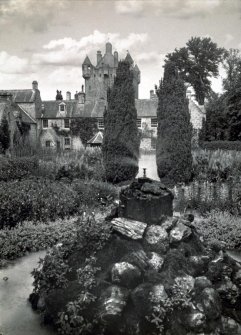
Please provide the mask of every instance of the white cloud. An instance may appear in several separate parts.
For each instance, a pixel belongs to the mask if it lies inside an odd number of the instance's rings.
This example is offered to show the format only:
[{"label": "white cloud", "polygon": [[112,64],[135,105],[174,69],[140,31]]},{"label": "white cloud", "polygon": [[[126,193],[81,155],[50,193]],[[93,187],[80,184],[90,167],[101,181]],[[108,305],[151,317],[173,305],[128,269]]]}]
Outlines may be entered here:
[{"label": "white cloud", "polygon": [[131,33],[125,38],[120,37],[120,34],[116,33],[110,34],[103,33],[96,30],[92,34],[83,37],[79,40],[77,40],[67,37],[57,40],[52,40],[48,43],[43,46],[44,51],[41,53],[34,53],[32,60],[33,64],[38,65],[42,64],[49,65],[54,65],[81,66],[86,53],[93,57],[98,49],[102,49],[106,42],[109,41],[113,44],[113,47],[121,53],[126,53],[126,50],[130,49],[134,50],[140,48],[147,41],[148,35],[145,33],[139,34]]},{"label": "white cloud", "polygon": [[143,1],[135,0],[129,0],[127,1],[116,1],[115,5],[116,7],[116,11],[121,14],[133,14],[135,15],[143,12],[144,6],[144,5]]},{"label": "white cloud", "polygon": [[157,15],[163,14],[166,15],[181,18],[187,18],[195,16],[205,16],[211,14],[215,11],[225,7],[229,10],[234,12],[235,10],[240,9],[240,0],[233,0],[231,1],[221,0],[162,0],[123,0],[115,2],[115,6],[116,12],[120,14],[139,15],[145,15],[151,12]]},{"label": "white cloud", "polygon": [[21,74],[30,73],[34,72],[34,68],[30,65],[28,59],[24,58],[20,58],[16,56],[12,55],[10,55],[6,52],[1,50],[0,55],[0,73],[9,74]]},{"label": "white cloud", "polygon": [[69,1],[62,0],[58,0],[58,3],[54,0],[43,0],[39,1],[27,0],[0,0],[0,25],[8,27],[14,27],[23,29],[28,28],[35,32],[43,32],[47,30],[49,26],[52,22],[57,12],[62,9],[67,7],[69,5]]},{"label": "white cloud", "polygon": [[165,55],[163,54],[152,51],[151,52],[147,52],[141,53],[138,54],[135,59],[137,63],[148,63],[152,64],[155,63],[159,63],[164,62]]}]

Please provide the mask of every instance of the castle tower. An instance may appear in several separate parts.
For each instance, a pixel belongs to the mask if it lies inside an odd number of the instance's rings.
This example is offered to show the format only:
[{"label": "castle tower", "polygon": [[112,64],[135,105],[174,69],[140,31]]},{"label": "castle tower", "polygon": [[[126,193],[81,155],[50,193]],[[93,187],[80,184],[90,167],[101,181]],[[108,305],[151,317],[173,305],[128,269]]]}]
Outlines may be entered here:
[{"label": "castle tower", "polygon": [[[112,50],[112,44],[109,42],[107,42],[105,48],[105,53],[103,56],[100,50],[97,51],[96,60],[96,65],[94,66],[87,55],[82,65],[82,69],[83,77],[85,80],[85,100],[94,102],[101,100],[107,101],[107,94],[108,88],[112,87],[116,74],[116,70],[118,66],[118,52],[115,50],[113,55]],[[134,76],[133,82],[135,89],[135,97],[138,98],[138,86],[140,82],[140,71],[136,64],[134,67],[134,62],[132,58],[128,52],[126,59],[130,64],[133,70]]]}]

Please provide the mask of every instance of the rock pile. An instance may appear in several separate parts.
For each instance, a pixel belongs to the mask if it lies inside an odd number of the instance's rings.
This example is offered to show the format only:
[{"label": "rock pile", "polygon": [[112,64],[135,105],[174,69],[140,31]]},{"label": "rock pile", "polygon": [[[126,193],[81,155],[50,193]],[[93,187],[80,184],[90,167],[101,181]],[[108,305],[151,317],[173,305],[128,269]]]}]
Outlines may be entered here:
[{"label": "rock pile", "polygon": [[[115,212],[113,217],[108,219],[112,229],[112,236],[104,248],[96,253],[96,266],[102,269],[96,275],[96,286],[93,293],[96,297],[95,301],[88,310],[88,318],[95,321],[96,329],[92,335],[101,333],[105,335],[161,335],[193,335],[197,334],[208,335],[241,335],[241,266],[232,259],[222,250],[218,249],[212,250],[205,246],[203,239],[197,234],[193,215],[185,215],[181,217],[172,217],[172,193],[161,184],[153,182],[143,177],[122,192],[118,217]],[[57,301],[62,297],[72,294],[77,285],[75,280],[69,282],[69,287],[55,292],[46,301],[46,308],[50,314],[55,310],[59,311]],[[85,261],[77,253],[71,257],[79,260],[78,267]]]}]

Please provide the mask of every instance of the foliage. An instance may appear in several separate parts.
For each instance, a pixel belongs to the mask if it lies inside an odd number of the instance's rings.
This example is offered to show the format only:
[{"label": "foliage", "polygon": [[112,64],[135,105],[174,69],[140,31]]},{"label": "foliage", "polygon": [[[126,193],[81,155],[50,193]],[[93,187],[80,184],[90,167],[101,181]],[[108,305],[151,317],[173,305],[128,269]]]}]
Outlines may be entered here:
[{"label": "foliage", "polygon": [[194,178],[200,180],[204,180],[213,182],[218,181],[225,181],[231,178],[238,180],[241,172],[241,156],[240,152],[232,151],[224,150],[226,151],[220,150],[211,151],[209,150],[198,150],[193,152],[193,166]]},{"label": "foliage", "polygon": [[13,157],[9,158],[5,157],[0,157],[0,181],[19,180],[27,177],[35,173],[35,172],[38,167],[38,161],[37,157],[33,156],[31,157]]},{"label": "foliage", "polygon": [[201,142],[201,148],[205,149],[206,150],[210,150],[214,151],[218,150],[231,151],[241,151],[241,141],[207,141],[205,142]]},{"label": "foliage", "polygon": [[61,218],[75,214],[79,208],[79,203],[76,192],[72,190],[69,186],[62,183],[40,178],[41,179],[32,179],[20,181],[4,182],[0,182],[0,226],[13,226],[20,222],[27,220],[40,221],[54,220],[60,217]]},{"label": "foliage", "polygon": [[14,229],[10,229],[6,227],[0,230],[0,259],[12,260],[25,255],[28,252],[33,252],[46,249],[53,246],[60,242],[64,243],[72,239],[76,236],[77,225],[76,224],[77,218],[73,218],[66,220],[58,220],[47,224],[40,222],[37,223],[33,222],[25,222],[22,224],[17,225]]},{"label": "foliage", "polygon": [[[76,233],[71,236],[69,241],[64,242],[61,246],[54,248],[45,258],[40,264],[39,268],[34,270],[32,274],[34,277],[34,292],[43,296],[53,291],[57,288],[68,287],[71,283],[71,279],[78,282],[74,296],[75,300],[69,301],[62,311],[58,315],[56,322],[60,334],[70,335],[71,334],[85,334],[94,333],[94,329],[97,323],[97,316],[87,314],[90,304],[94,304],[96,300],[96,296],[94,291],[97,283],[97,273],[101,270],[96,265],[96,260],[95,253],[103,248],[111,235],[110,227],[101,220],[97,220],[94,214],[87,213],[82,215],[76,225]],[[69,278],[68,274],[70,270],[72,274]],[[97,333],[102,334],[99,328]],[[72,266],[69,265],[72,259]],[[79,258],[82,257],[82,262]],[[73,258],[76,261],[73,263]]]},{"label": "foliage", "polygon": [[192,37],[186,44],[186,46],[179,49],[175,49],[173,53],[168,54],[166,58],[166,63],[170,62],[174,62],[179,70],[180,74],[184,81],[189,83],[194,89],[196,94],[197,101],[202,105],[204,104],[204,98],[210,93],[211,89],[211,82],[210,77],[218,77],[218,67],[223,58],[225,54],[225,50],[223,48],[219,48],[216,43],[212,42],[210,37],[199,38],[201,37]]},{"label": "foliage", "polygon": [[42,293],[46,294],[53,290],[57,288],[63,288],[67,286],[68,281],[66,276],[71,270],[71,269],[64,260],[64,252],[59,247],[55,247],[50,251],[48,252],[44,259],[40,259],[38,268],[35,268],[31,273],[34,278],[33,287],[34,285],[34,292],[40,294]]},{"label": "foliage", "polygon": [[226,54],[223,61],[223,66],[226,72],[226,78],[223,79],[223,86],[224,90],[228,92],[233,91],[241,75],[241,57],[240,50],[238,49],[230,49]]},{"label": "foliage", "polygon": [[164,178],[172,182],[189,181],[191,177],[192,165],[191,145],[192,131],[188,107],[188,103],[186,97],[186,91],[183,80],[178,77],[174,64],[168,63],[165,65],[164,79],[161,83],[158,92],[159,101],[157,114],[158,120],[158,125],[156,157],[157,161],[158,174],[160,178]]},{"label": "foliage", "polygon": [[221,210],[213,210],[204,217],[199,220],[195,221],[195,226],[200,233],[204,238],[205,242],[209,245],[212,245],[220,241],[224,246],[225,244],[225,249],[234,249],[240,247],[241,236],[241,232],[240,217]]},{"label": "foliage", "polygon": [[126,61],[121,61],[118,66],[115,80],[112,88],[108,96],[108,108],[104,115],[104,123],[105,125],[102,149],[103,155],[103,160],[107,181],[115,183],[132,179],[137,175],[138,171],[139,148],[140,140],[138,128],[136,123],[137,113],[135,106],[135,95],[133,83],[133,73],[130,69],[130,64]]},{"label": "foliage", "polygon": [[206,111],[205,134],[205,141],[209,141],[224,140],[227,138],[227,126],[226,103],[226,99],[224,95],[219,96],[218,94],[213,93],[210,97],[208,102],[206,106]]},{"label": "foliage", "polygon": [[75,180],[72,185],[73,189],[78,195],[78,196],[81,200],[82,204],[90,207],[91,206],[95,206],[99,204],[106,205],[108,205],[118,198],[118,191],[116,187],[109,183],[92,180],[86,181],[81,181]]},{"label": "foliage", "polygon": [[105,174],[103,161],[102,152],[100,148],[86,148],[86,149],[83,156],[83,160],[81,168],[81,172],[83,176],[83,179],[93,179],[98,181],[102,181],[105,180]]},{"label": "foliage", "polygon": [[95,118],[89,117],[83,117],[85,118],[80,118],[72,119],[70,125],[70,132],[72,135],[79,136],[84,146],[85,145],[86,147],[87,141],[88,141],[93,137],[96,132],[97,134],[98,129],[97,125],[97,121]]},{"label": "foliage", "polygon": [[8,121],[6,116],[4,115],[2,119],[1,121],[0,119],[0,148],[4,154],[9,147],[10,145],[10,133]]}]

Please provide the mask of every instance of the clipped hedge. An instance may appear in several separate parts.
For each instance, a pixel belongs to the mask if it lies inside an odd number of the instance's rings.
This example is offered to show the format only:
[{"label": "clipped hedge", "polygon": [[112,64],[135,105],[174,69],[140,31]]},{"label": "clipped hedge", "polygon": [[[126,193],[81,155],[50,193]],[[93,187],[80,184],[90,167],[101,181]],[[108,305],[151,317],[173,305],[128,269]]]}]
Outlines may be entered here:
[{"label": "clipped hedge", "polygon": [[56,182],[41,178],[39,179],[31,179],[19,181],[0,182],[0,228],[7,226],[14,226],[18,223],[28,220],[37,221],[42,220],[40,221],[54,220],[58,218],[63,218],[75,214],[79,208],[79,201],[76,193],[70,186],[60,182]]},{"label": "clipped hedge", "polygon": [[232,150],[241,151],[241,141],[206,141],[204,142],[200,142],[200,146],[202,149],[213,150],[219,150],[217,149],[224,150]]}]

